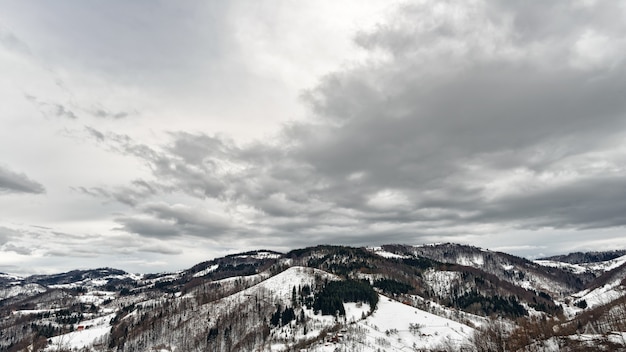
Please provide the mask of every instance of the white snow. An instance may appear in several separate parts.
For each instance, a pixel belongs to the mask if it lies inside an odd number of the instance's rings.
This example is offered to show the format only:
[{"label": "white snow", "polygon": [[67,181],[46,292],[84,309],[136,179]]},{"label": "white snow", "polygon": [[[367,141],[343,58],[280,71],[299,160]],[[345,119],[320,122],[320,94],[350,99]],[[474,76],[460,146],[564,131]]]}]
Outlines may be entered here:
[{"label": "white snow", "polygon": [[61,310],[61,308],[58,308],[54,309],[39,309],[21,310],[17,310],[13,312],[13,314],[22,315],[31,315],[43,313],[54,312]]},{"label": "white snow", "polygon": [[599,274],[615,269],[622,265],[626,263],[626,256],[622,256],[608,261],[600,262],[588,263],[576,264],[572,264],[558,261],[544,260],[534,260],[535,263],[543,266],[554,267],[560,268],[567,271],[578,274],[582,273],[591,272]]},{"label": "white snow", "polygon": [[573,273],[579,274],[584,273],[588,271],[587,267],[581,265],[549,260],[536,260],[533,262],[542,266],[559,268]]},{"label": "white snow", "polygon": [[368,247],[370,248],[366,248],[375,254],[376,254],[382,257],[387,258],[408,258],[411,256],[406,255],[402,255],[386,251],[381,247]]},{"label": "white snow", "polygon": [[48,351],[55,351],[63,349],[80,349],[92,346],[95,344],[107,343],[106,338],[109,333],[111,328],[110,321],[116,315],[114,314],[108,315],[89,320],[83,321],[76,325],[76,327],[81,326],[83,329],[50,338],[51,342],[45,350]]},{"label": "white snow", "polygon": [[424,280],[428,285],[437,295],[442,296],[447,296],[451,294],[451,288],[454,286],[453,283],[461,280],[461,276],[459,272],[453,271],[442,271],[430,269],[423,273]]},{"label": "white snow", "polygon": [[592,263],[586,264],[584,265],[591,270],[600,271],[609,271],[614,269],[626,263],[626,255],[608,261],[596,263]]},{"label": "white snow", "polygon": [[206,275],[218,269],[219,268],[219,264],[215,264],[201,271],[194,274],[193,277],[201,277]]},{"label": "white snow", "polygon": [[13,275],[4,273],[0,273],[0,278],[3,278],[11,280],[23,280],[23,278],[18,276]]},{"label": "white snow", "polygon": [[277,259],[281,257],[282,255],[278,253],[274,253],[262,251],[249,255],[239,255],[235,257],[240,258],[252,258],[261,260],[262,259]]},{"label": "white snow", "polygon": [[359,321],[353,325],[349,325],[347,334],[350,339],[343,339],[336,343],[323,342],[308,349],[315,352],[340,350],[351,351],[357,350],[367,352],[372,352],[382,350],[391,352],[402,351],[411,351],[419,349],[431,349],[435,348],[446,349],[446,346],[453,346],[457,347],[468,342],[474,331],[471,327],[437,316],[416,308],[401,303],[380,294],[378,306],[373,314],[364,320]]},{"label": "white snow", "polygon": [[[315,278],[317,275],[320,279],[339,280],[336,276],[320,270],[306,267],[292,267],[264,281],[257,285],[258,286],[267,289],[275,294],[273,295],[280,297],[285,303],[290,300],[293,288],[307,284],[311,286],[314,284]],[[254,289],[255,287],[250,288]]]},{"label": "white snow", "polygon": [[369,314],[371,309],[369,304],[365,303],[357,303],[347,302],[349,303],[344,303],[344,307],[346,315],[347,322],[355,322],[360,320]]},{"label": "white snow", "polygon": [[506,271],[510,271],[514,269],[515,267],[513,265],[501,264],[502,268]]},{"label": "white snow", "polygon": [[577,298],[577,301],[584,300],[586,301],[588,307],[591,308],[599,306],[610,302],[625,295],[626,295],[626,291],[622,288],[620,286],[622,280],[620,278],[608,283],[601,287],[595,289],[591,291],[585,290],[571,296]]},{"label": "white snow", "polygon": [[4,289],[0,289],[0,300],[1,300],[13,297],[24,294],[29,295],[33,295],[47,291],[46,287],[36,284],[28,284],[24,285],[18,285],[9,287]]},{"label": "white snow", "polygon": [[461,265],[475,267],[482,267],[484,264],[484,259],[482,255],[474,254],[476,255],[469,256],[465,256],[459,255],[457,259],[457,263]]},{"label": "white snow", "polygon": [[114,299],[116,295],[115,292],[105,291],[101,291],[97,290],[95,291],[91,291],[82,295],[76,298],[82,303],[98,304],[99,305],[108,299]]}]

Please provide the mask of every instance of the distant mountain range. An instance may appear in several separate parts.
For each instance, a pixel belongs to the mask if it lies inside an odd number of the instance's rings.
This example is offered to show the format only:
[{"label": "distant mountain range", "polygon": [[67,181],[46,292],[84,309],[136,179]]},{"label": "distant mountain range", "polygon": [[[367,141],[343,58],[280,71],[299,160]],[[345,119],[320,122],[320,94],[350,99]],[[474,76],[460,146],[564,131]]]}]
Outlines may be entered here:
[{"label": "distant mountain range", "polygon": [[626,350],[626,251],[575,253],[533,261],[507,254],[464,245],[447,243],[415,246],[398,244],[367,248],[324,245],[294,250],[286,253],[264,250],[236,254],[203,262],[181,272],[154,274],[131,274],[115,269],[76,270],[60,274],[23,277],[0,274],[0,351],[370,351],[539,351]]},{"label": "distant mountain range", "polygon": [[588,252],[576,252],[565,255],[559,255],[543,258],[540,259],[562,262],[573,264],[579,264],[592,263],[605,262],[626,255],[626,250],[613,250],[615,251],[596,252],[598,251]]}]

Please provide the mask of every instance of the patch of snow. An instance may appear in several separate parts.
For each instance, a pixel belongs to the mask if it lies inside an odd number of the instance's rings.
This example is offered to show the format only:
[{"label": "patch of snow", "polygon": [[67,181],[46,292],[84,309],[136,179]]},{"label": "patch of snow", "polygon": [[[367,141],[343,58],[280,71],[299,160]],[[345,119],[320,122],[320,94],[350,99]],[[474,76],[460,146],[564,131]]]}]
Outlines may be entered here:
[{"label": "patch of snow", "polygon": [[249,255],[239,255],[235,257],[240,258],[252,258],[260,260],[265,259],[277,259],[281,257],[282,255],[278,253],[274,253],[262,251]]},{"label": "patch of snow", "polygon": [[17,310],[13,312],[13,314],[20,315],[31,315],[43,313],[56,312],[62,309],[58,308],[55,308],[57,309],[41,309],[21,310]]},{"label": "patch of snow", "polygon": [[591,270],[596,271],[604,271],[604,272],[612,270],[626,263],[626,255],[625,255],[608,261],[596,263],[591,263],[585,264],[585,268],[586,267]]},{"label": "patch of snow", "polygon": [[0,289],[0,300],[6,299],[20,295],[37,295],[35,294],[46,292],[47,290],[46,288],[40,285],[36,284],[28,284],[24,285],[14,285],[4,289]]},{"label": "patch of snow", "polygon": [[572,264],[558,261],[544,260],[535,260],[534,263],[544,266],[561,268],[562,269],[576,274],[580,274],[590,272],[599,274],[605,272],[615,269],[622,265],[626,263],[626,255],[614,259],[602,262],[587,263],[577,264]]},{"label": "patch of snow", "polygon": [[461,280],[461,276],[459,272],[453,271],[442,271],[430,269],[423,273],[424,280],[433,291],[440,297],[447,296],[451,295],[451,289],[453,286],[453,282],[457,282]]},{"label": "patch of snow", "polygon": [[457,263],[461,265],[475,267],[482,267],[484,264],[484,260],[483,256],[478,254],[475,254],[471,256],[467,256],[459,255],[457,259]]},{"label": "patch of snow", "polygon": [[542,266],[559,268],[573,273],[578,274],[586,273],[589,270],[585,266],[556,261],[546,260],[535,260],[534,263]]},{"label": "patch of snow", "polygon": [[23,280],[23,278],[18,276],[13,275],[4,273],[0,273],[0,278],[4,278],[6,279],[18,281]]},{"label": "patch of snow", "polygon": [[620,288],[621,279],[617,279],[613,281],[608,283],[603,286],[590,291],[589,290],[585,290],[571,296],[578,298],[579,299],[576,301],[585,300],[588,307],[591,308],[606,304],[614,300],[626,295],[626,291]]},{"label": "patch of snow", "polygon": [[408,258],[411,256],[403,255],[402,255],[386,251],[381,247],[369,247],[368,250],[375,254],[385,258]]},{"label": "patch of snow", "polygon": [[322,279],[339,280],[336,276],[317,269],[305,267],[292,267],[256,285],[266,289],[274,293],[274,295],[280,297],[286,303],[290,300],[293,287],[305,285],[313,286],[317,276],[321,281]]},{"label": "patch of snow", "polygon": [[50,344],[46,347],[45,351],[55,351],[63,349],[73,350],[87,348],[97,344],[107,343],[107,337],[111,329],[110,321],[116,314],[110,314],[105,316],[83,321],[76,325],[76,328],[81,327],[81,330],[77,330],[69,333],[50,338]]},{"label": "patch of snow", "polygon": [[512,271],[515,267],[513,265],[501,264],[502,268],[506,271]]},{"label": "patch of snow", "polygon": [[336,343],[323,343],[313,346],[308,350],[316,352],[342,350],[378,351],[382,350],[391,352],[436,349],[444,349],[448,346],[460,346],[468,342],[474,331],[473,328],[401,303],[383,295],[379,295],[378,307],[372,315],[367,318],[349,326],[350,339],[342,340]]},{"label": "patch of snow", "polygon": [[108,299],[114,299],[116,295],[115,292],[105,291],[101,291],[95,290],[97,291],[91,291],[82,295],[78,296],[77,299],[82,303],[101,304]]},{"label": "patch of snow", "polygon": [[343,303],[346,315],[346,319],[348,323],[359,321],[365,317],[369,314],[371,309],[369,304],[365,303],[355,303],[349,302],[344,304]]},{"label": "patch of snow", "polygon": [[206,275],[218,269],[219,268],[219,264],[215,264],[201,271],[194,274],[193,277],[201,277]]}]

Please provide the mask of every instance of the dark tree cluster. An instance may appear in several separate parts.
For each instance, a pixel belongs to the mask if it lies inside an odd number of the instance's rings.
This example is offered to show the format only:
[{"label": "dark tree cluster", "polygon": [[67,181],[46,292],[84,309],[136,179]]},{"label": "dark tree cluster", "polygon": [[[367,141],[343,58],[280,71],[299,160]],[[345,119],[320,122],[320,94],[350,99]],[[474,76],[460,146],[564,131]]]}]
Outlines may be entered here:
[{"label": "dark tree cluster", "polygon": [[516,298],[512,296],[508,297],[503,297],[496,295],[489,297],[484,296],[474,291],[470,291],[458,297],[454,300],[454,304],[461,309],[473,313],[488,316],[494,314],[499,314],[504,316],[516,318],[527,315],[526,309],[520,304]]},{"label": "dark tree cluster", "polygon": [[334,281],[328,282],[320,292],[316,295],[313,307],[316,312],[320,312],[324,315],[345,315],[345,310],[343,306],[343,302],[361,302],[368,303],[373,311],[378,303],[378,295],[368,283],[363,281],[349,280],[343,281]]},{"label": "dark tree cluster", "polygon": [[405,294],[414,288],[411,285],[391,279],[381,279],[374,282],[374,287],[380,288],[383,292],[391,294]]}]

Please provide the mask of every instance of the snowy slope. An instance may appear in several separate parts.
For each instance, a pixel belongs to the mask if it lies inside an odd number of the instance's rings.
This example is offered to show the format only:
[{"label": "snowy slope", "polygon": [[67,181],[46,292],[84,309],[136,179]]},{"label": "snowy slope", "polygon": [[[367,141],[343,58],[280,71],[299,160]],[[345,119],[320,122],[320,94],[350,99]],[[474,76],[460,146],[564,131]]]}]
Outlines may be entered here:
[{"label": "snowy slope", "polygon": [[215,264],[201,271],[194,274],[193,273],[193,277],[201,277],[206,275],[218,269],[219,268],[219,264]]},{"label": "snowy slope", "polygon": [[372,315],[350,326],[340,341],[336,343],[325,341],[312,346],[309,351],[360,351],[366,352],[385,351],[413,351],[419,349],[433,349],[437,348],[448,350],[461,346],[467,343],[474,332],[473,328],[401,303],[383,295],[379,295],[378,307]]},{"label": "snowy slope", "polygon": [[592,308],[609,303],[614,300],[626,295],[626,289],[621,285],[622,279],[618,278],[613,280],[602,286],[591,290],[585,290],[571,296],[575,298],[577,302],[584,300],[589,308]]},{"label": "snowy slope", "polygon": [[597,275],[604,273],[617,268],[622,265],[626,263],[626,255],[611,260],[600,262],[573,264],[558,261],[548,260],[535,260],[534,262],[538,264],[543,266],[560,268],[570,272],[578,274],[587,273],[593,273]]},{"label": "snowy slope", "polygon": [[406,255],[402,255],[395,253],[390,252],[385,250],[381,247],[371,247],[367,248],[367,249],[375,254],[376,254],[385,258],[408,258],[411,256]]},{"label": "snowy slope", "polygon": [[46,287],[36,284],[27,284],[23,285],[15,285],[2,289],[0,287],[0,300],[6,299],[20,295],[25,295],[30,296],[47,291]]},{"label": "snowy slope", "polygon": [[105,316],[94,319],[83,321],[75,327],[80,330],[75,331],[65,334],[53,337],[50,339],[51,343],[47,346],[46,351],[59,351],[65,349],[70,349],[68,350],[86,348],[95,345],[99,345],[106,344],[108,335],[111,328],[110,321],[116,314],[110,314]]}]

